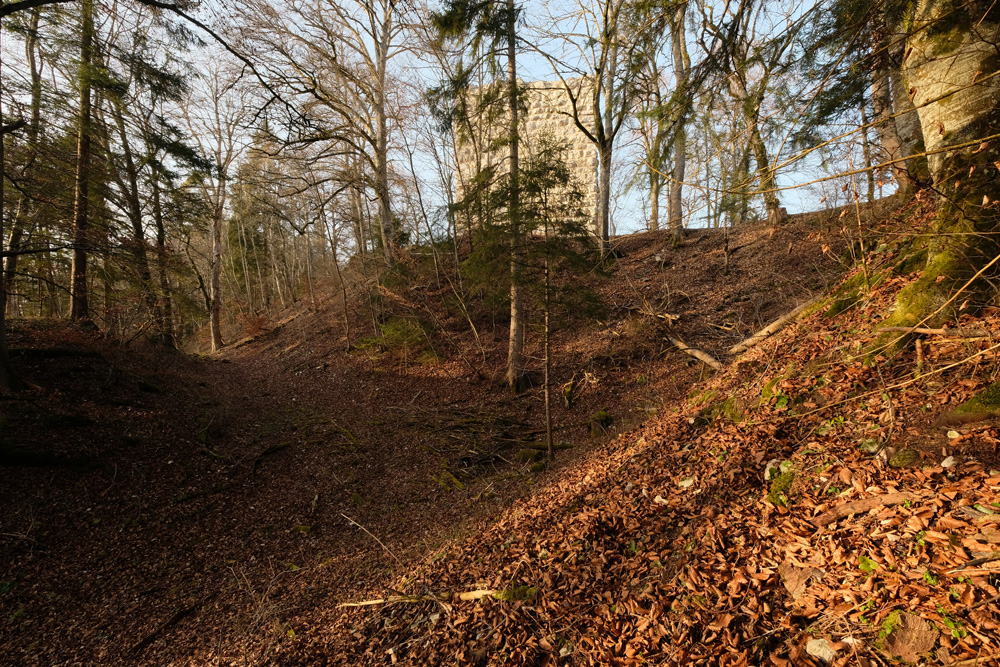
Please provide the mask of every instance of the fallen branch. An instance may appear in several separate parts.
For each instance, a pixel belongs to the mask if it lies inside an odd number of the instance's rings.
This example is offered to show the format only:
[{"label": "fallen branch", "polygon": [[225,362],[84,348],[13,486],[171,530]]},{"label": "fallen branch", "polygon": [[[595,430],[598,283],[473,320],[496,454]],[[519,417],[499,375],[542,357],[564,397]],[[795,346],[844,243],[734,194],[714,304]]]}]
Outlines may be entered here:
[{"label": "fallen branch", "polygon": [[999,656],[995,655],[993,656],[979,656],[955,662],[949,664],[948,667],[980,667],[986,665],[997,658]]},{"label": "fallen branch", "polygon": [[722,364],[712,356],[705,352],[696,348],[692,348],[678,338],[669,335],[665,338],[683,352],[698,359],[716,370],[722,370]]},{"label": "fallen branch", "polygon": [[939,328],[907,327],[892,326],[888,327],[880,327],[877,332],[898,332],[913,333],[925,335],[955,335],[963,337],[982,338],[991,337],[991,332],[987,330],[979,329],[945,328]]},{"label": "fallen branch", "polygon": [[780,317],[767,326],[743,341],[735,345],[729,349],[729,354],[739,354],[753,347],[772,335],[776,333],[800,316],[805,310],[819,301],[823,297],[818,297],[807,301],[788,313]]},{"label": "fallen branch", "polygon": [[846,503],[833,508],[809,520],[818,528],[822,528],[843,518],[868,511],[877,507],[886,507],[902,503],[908,500],[917,500],[919,496],[909,493],[891,493]]},{"label": "fallen branch", "polygon": [[184,618],[196,610],[201,606],[203,601],[198,601],[191,605],[183,608],[179,610],[164,623],[140,641],[131,649],[130,654],[134,656],[140,653],[152,643],[162,633],[178,623]]},{"label": "fallen branch", "polygon": [[461,601],[473,601],[488,597],[494,597],[498,591],[490,589],[481,589],[455,594],[442,593],[423,595],[400,595],[383,598],[367,600],[359,602],[340,603],[336,608],[357,608],[383,604],[404,603],[434,602],[446,606],[446,601],[453,597]]},{"label": "fallen branch", "polygon": [[664,312],[658,312],[653,309],[647,302],[643,307],[627,306],[628,311],[663,321],[670,324],[680,319],[680,316]]},{"label": "fallen branch", "polygon": [[991,598],[985,599],[975,604],[969,606],[969,610],[975,609],[979,607],[984,606],[998,602],[1000,602],[1000,594]]},{"label": "fallen branch", "polygon": [[984,564],[1000,560],[1000,550],[994,551],[989,555],[977,558],[969,561],[960,566],[949,571],[949,574],[973,567],[977,567]]},{"label": "fallen branch", "polygon": [[403,602],[417,603],[427,601],[441,602],[440,598],[433,596],[410,595],[408,596],[390,596],[386,598],[368,600],[352,603],[340,603],[336,608],[354,608]]}]

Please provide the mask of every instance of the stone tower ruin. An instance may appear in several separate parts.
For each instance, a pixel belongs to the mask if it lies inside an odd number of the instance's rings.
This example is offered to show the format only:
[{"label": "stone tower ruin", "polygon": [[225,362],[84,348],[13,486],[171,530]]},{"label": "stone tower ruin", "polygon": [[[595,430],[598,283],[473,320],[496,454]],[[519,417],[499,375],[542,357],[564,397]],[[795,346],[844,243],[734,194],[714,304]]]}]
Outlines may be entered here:
[{"label": "stone tower ruin", "polygon": [[[578,128],[573,119],[572,103],[561,81],[521,83],[527,109],[520,117],[520,153],[523,159],[532,157],[538,151],[542,138],[552,139],[567,147],[564,156],[572,179],[585,197],[580,205],[588,222],[588,228],[594,235],[599,235],[597,213],[598,159],[596,148]],[[491,122],[473,122],[471,128],[455,128],[460,134],[468,138],[470,130],[478,135],[462,143],[458,149],[456,170],[457,196],[463,197],[463,187],[477,172],[477,165],[482,168],[493,166],[501,173],[505,171],[508,155],[506,146],[489,151],[489,146],[501,145],[507,131],[507,113]],[[586,127],[592,127],[594,120],[592,100],[584,93],[578,97],[578,107],[581,123]],[[581,79],[566,81],[573,91],[580,88]]]}]

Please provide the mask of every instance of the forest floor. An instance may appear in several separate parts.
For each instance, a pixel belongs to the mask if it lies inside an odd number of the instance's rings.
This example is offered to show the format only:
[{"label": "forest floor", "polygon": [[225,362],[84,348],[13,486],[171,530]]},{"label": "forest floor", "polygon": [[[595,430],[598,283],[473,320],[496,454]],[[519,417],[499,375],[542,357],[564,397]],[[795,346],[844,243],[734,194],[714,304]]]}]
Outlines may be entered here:
[{"label": "forest floor", "polygon": [[[554,361],[557,461],[543,470],[533,458],[545,426],[539,386],[515,397],[501,386],[506,332],[486,308],[472,312],[479,340],[430,276],[381,294],[380,306],[394,316],[425,322],[426,341],[399,347],[376,341],[348,353],[336,290],[318,292],[319,303],[296,304],[214,358],[167,352],[136,340],[126,345],[56,321],[13,322],[11,345],[15,365],[38,389],[0,399],[0,665],[483,664],[817,664],[822,641],[840,664],[882,664],[900,657],[950,664],[996,664],[998,619],[996,561],[954,571],[956,567],[998,548],[998,428],[992,420],[938,427],[939,417],[991,381],[1000,319],[993,308],[960,323],[989,335],[927,337],[917,374],[914,349],[868,367],[858,355],[897,290],[915,276],[903,269],[904,239],[929,217],[927,204],[915,199],[900,214],[866,219],[868,264],[854,267],[858,228],[833,214],[799,217],[786,227],[694,232],[677,248],[660,232],[619,238],[622,257],[610,278],[593,282],[609,308],[600,322],[573,322],[556,332]],[[847,281],[812,314],[737,358],[725,350],[780,315],[841,283]],[[667,333],[728,363],[716,375],[665,340]],[[363,302],[350,308],[355,344],[372,333]],[[532,333],[528,352],[538,362],[539,337]],[[352,608],[340,604],[388,599],[393,601]],[[564,404],[562,388],[572,382],[572,403]]]}]

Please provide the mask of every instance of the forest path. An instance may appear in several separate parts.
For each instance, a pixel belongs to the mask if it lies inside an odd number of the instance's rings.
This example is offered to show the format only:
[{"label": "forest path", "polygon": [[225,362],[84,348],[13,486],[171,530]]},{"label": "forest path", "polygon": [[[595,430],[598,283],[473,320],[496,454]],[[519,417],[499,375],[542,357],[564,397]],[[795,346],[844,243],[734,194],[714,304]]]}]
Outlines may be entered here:
[{"label": "forest path", "polygon": [[524,477],[488,447],[512,447],[524,426],[508,417],[510,397],[496,391],[497,401],[469,390],[468,382],[408,376],[373,364],[367,357],[335,352],[325,365],[289,369],[285,355],[236,350],[223,359],[195,358],[141,346],[123,350],[61,322],[37,322],[14,329],[14,363],[43,390],[3,402],[5,463],[37,463],[41,465],[0,465],[0,551],[0,630],[6,645],[0,664],[159,664],[189,659],[207,649],[255,661],[275,642],[288,637],[282,621],[290,611],[301,612],[321,600],[348,600],[376,590],[396,567],[458,535],[468,522],[494,514],[527,488]]}]

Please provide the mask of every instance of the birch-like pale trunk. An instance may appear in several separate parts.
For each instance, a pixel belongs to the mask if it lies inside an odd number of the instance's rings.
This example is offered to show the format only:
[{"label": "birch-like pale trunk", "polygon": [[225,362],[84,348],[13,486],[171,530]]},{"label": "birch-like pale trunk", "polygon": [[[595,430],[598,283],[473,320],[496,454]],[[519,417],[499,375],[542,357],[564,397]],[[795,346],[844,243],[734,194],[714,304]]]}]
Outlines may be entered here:
[{"label": "birch-like pale trunk", "polygon": [[958,288],[1000,253],[995,235],[1000,225],[1000,214],[996,202],[1000,195],[997,172],[1000,155],[1000,139],[985,140],[1000,130],[1000,79],[996,75],[998,63],[996,42],[1000,24],[1000,9],[985,0],[962,4],[937,0],[918,0],[907,25],[909,35],[903,73],[919,115],[930,175],[940,200],[933,233],[925,244],[929,260],[919,279],[898,294],[893,315],[886,324],[892,326],[911,326],[926,321],[929,327],[955,316],[959,303],[967,299],[972,304],[984,302],[995,292],[985,280],[951,306],[942,309]]},{"label": "birch-like pale trunk", "polygon": [[510,300],[510,328],[507,367],[507,381],[513,391],[523,390],[525,376],[524,361],[525,317],[521,282],[522,278],[519,171],[519,115],[517,95],[516,42],[516,9],[514,0],[507,0],[507,42],[509,134],[510,184],[509,214],[511,227]]}]

